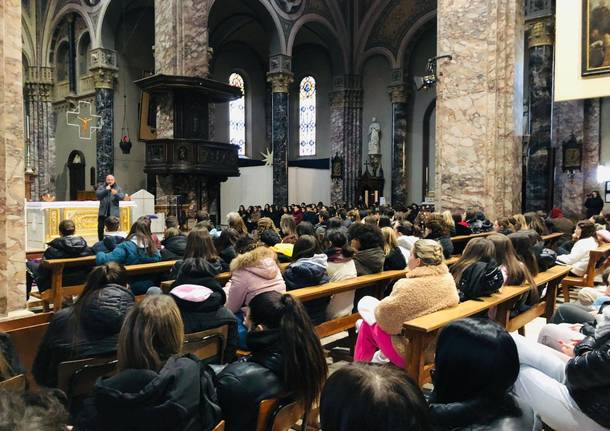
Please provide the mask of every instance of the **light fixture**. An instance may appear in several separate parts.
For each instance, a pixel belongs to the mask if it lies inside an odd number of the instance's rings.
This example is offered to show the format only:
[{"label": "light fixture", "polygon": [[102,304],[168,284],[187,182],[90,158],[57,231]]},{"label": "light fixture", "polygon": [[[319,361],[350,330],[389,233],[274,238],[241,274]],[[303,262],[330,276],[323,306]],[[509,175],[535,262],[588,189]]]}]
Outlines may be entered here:
[{"label": "light fixture", "polygon": [[428,59],[427,62],[424,76],[416,76],[414,79],[416,85],[417,91],[424,89],[429,89],[435,86],[435,85],[438,80],[436,72],[437,64],[438,60],[445,59],[452,60],[452,55],[442,55],[434,57]]}]

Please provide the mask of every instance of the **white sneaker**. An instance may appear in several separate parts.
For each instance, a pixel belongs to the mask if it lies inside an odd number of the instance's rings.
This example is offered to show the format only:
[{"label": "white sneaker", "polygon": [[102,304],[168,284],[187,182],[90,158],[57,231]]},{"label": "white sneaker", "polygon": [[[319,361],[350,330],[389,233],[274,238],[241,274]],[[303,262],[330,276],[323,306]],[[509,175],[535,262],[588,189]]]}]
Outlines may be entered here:
[{"label": "white sneaker", "polygon": [[384,356],[384,354],[380,351],[382,350],[377,350],[373,356],[371,363],[373,363],[386,364],[390,362],[390,360]]}]

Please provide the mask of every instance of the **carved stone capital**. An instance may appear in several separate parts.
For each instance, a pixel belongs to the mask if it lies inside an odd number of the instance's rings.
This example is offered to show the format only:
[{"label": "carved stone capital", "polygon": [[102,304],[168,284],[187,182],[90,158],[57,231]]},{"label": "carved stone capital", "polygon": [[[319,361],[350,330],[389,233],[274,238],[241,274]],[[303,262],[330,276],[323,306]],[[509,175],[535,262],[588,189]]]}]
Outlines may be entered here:
[{"label": "carved stone capital", "polygon": [[530,49],[539,46],[552,46],[554,42],[553,37],[552,27],[550,23],[546,20],[542,20],[534,23],[529,33],[528,40],[528,48]]},{"label": "carved stone capital", "polygon": [[408,96],[408,90],[406,84],[396,84],[388,86],[388,93],[390,97],[391,103],[406,103]]},{"label": "carved stone capital", "polygon": [[267,81],[271,83],[273,93],[289,93],[289,85],[294,81],[292,72],[267,72]]},{"label": "carved stone capital", "polygon": [[286,55],[280,54],[270,56],[269,61],[269,73],[291,73],[291,57]]},{"label": "carved stone capital", "polygon": [[94,80],[94,85],[96,89],[105,88],[110,89],[114,88],[114,82],[118,77],[117,70],[102,68],[91,69]]},{"label": "carved stone capital", "polygon": [[118,70],[116,52],[113,50],[102,48],[96,48],[91,51],[90,56],[90,70],[94,77],[94,82],[95,88],[114,88],[114,81],[117,77]]}]

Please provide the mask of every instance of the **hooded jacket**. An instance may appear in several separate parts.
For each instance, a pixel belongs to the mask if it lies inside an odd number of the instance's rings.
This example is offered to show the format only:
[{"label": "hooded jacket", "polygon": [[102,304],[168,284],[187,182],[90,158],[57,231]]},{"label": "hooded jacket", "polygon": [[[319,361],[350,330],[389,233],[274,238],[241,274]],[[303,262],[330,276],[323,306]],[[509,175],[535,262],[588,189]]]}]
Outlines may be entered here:
[{"label": "hooded jacket", "polygon": [[[83,257],[93,255],[84,238],[72,235],[56,238],[49,242],[48,246],[43,255],[43,260]],[[68,268],[63,271],[63,284],[67,286],[81,284],[86,280],[89,268],[76,267]],[[36,274],[36,282],[40,292],[47,290],[51,287],[51,280],[52,272],[48,269],[40,266]]]},{"label": "hooded jacket", "polygon": [[102,241],[99,241],[92,246],[92,251],[95,255],[99,252],[103,252],[105,253],[113,251],[116,247],[119,244],[125,240],[124,236],[118,235],[106,235]]},{"label": "hooded jacket", "polygon": [[605,307],[600,321],[594,335],[586,338],[574,348],[575,357],[570,360],[566,367],[566,385],[573,399],[583,412],[589,417],[605,428],[610,428],[610,307]]},{"label": "hooded jacket", "polygon": [[283,293],[286,291],[286,286],[280,270],[277,264],[275,253],[270,249],[263,247],[258,247],[253,250],[238,256],[231,262],[231,278],[224,287],[225,292],[227,295],[227,308],[234,313],[241,311],[245,312],[250,301],[257,295],[265,292],[276,291]]},{"label": "hooded jacket", "polygon": [[[309,258],[301,258],[291,264],[284,272],[284,279],[286,283],[286,288],[288,291],[327,283],[330,279],[327,273],[327,254],[316,254]],[[326,308],[330,300],[330,297],[325,297],[305,302],[304,306],[308,313],[314,325],[322,324],[326,319]]]},{"label": "hooded jacket", "polygon": [[[96,254],[96,264],[99,265],[109,262],[116,262],[125,265],[129,265],[149,263],[159,262],[161,257],[157,249],[153,255],[148,255],[146,249],[138,244],[135,237],[130,240],[126,240],[119,244],[112,252],[106,253],[101,252]],[[144,275],[130,279],[130,287],[135,295],[144,294],[152,286],[158,282],[157,277]]]},{"label": "hooded jacket", "polygon": [[78,430],[149,431],[200,431],[213,429],[221,419],[221,412],[217,402],[216,392],[213,385],[211,372],[191,354],[171,356],[160,371],[145,369],[126,369],[111,377],[98,379],[94,391],[94,405],[83,414],[77,422]]},{"label": "hooded jacket", "polygon": [[403,322],[422,316],[459,304],[459,298],[455,282],[446,265],[442,264],[434,266],[420,266],[408,272],[404,278],[396,282],[390,295],[382,300],[375,310],[375,316],[377,323],[384,331],[392,336],[392,343],[397,352],[405,357],[406,349],[404,337],[400,336]]},{"label": "hooded jacket", "polygon": [[538,431],[542,429],[542,424],[536,417],[531,407],[519,403],[517,399],[508,393],[504,401],[479,399],[453,403],[439,404],[433,402],[430,406],[431,417],[436,426],[438,431],[451,431],[455,430],[466,431]]},{"label": "hooded jacket", "polygon": [[170,294],[178,306],[184,325],[185,334],[193,333],[219,327],[219,326],[228,325],[228,333],[224,355],[224,360],[231,363],[234,359],[238,344],[237,321],[233,313],[224,307],[226,300],[226,294],[217,281],[215,285],[208,286],[189,284],[181,284],[171,290]]},{"label": "hooded jacket", "polygon": [[80,322],[75,322],[73,307],[61,309],[54,314],[36,355],[32,371],[37,383],[44,386],[53,387],[57,386],[57,369],[60,362],[84,358],[107,355],[116,352],[118,335],[125,317],[130,308],[134,305],[134,296],[130,290],[125,287],[114,284],[109,284],[98,291],[98,295],[93,295],[88,303],[84,304],[81,311]]},{"label": "hooded jacket", "polygon": [[183,235],[176,235],[163,240],[161,243],[164,247],[161,251],[161,260],[165,261],[170,260],[175,260],[183,258],[186,247],[187,237]]},{"label": "hooded jacket", "polygon": [[384,251],[379,247],[374,247],[366,250],[357,251],[353,258],[356,266],[358,276],[363,275],[378,273],[382,271],[385,259]]},{"label": "hooded jacket", "polygon": [[212,262],[202,258],[189,258],[176,261],[174,265],[170,271],[169,278],[174,280],[172,287],[178,286],[182,284],[191,284],[205,286],[214,289],[220,288],[220,282],[215,278],[222,270],[222,266],[219,260]]},{"label": "hooded jacket", "polygon": [[218,398],[226,424],[225,431],[246,431],[255,430],[260,400],[278,398],[286,393],[283,381],[284,365],[281,349],[279,330],[268,330],[259,332],[250,332],[247,336],[247,345],[252,354],[226,366],[217,376],[217,387]]},{"label": "hooded jacket", "polygon": [[407,262],[402,252],[399,247],[395,247],[397,248],[392,249],[389,254],[385,257],[383,269],[384,271],[393,270],[402,270],[407,266]]}]

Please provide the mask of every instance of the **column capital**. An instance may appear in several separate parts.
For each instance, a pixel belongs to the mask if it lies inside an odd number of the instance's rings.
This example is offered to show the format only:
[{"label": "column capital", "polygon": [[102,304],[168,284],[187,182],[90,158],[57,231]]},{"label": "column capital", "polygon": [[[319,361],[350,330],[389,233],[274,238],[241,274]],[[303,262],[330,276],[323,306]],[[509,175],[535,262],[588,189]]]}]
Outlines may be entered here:
[{"label": "column capital", "polygon": [[267,72],[267,82],[270,82],[272,86],[272,93],[289,93],[289,86],[294,80],[292,72]]},{"label": "column capital", "polygon": [[96,48],[91,51],[90,56],[90,70],[93,74],[94,78],[94,84],[96,89],[101,88],[105,88],[112,89],[114,86],[114,81],[117,77],[118,73],[118,68],[117,64],[116,51],[103,48]]},{"label": "column capital", "polygon": [[406,103],[409,95],[409,90],[404,83],[391,84],[393,85],[388,86],[388,93],[390,97],[391,103]]},{"label": "column capital", "polygon": [[280,54],[276,54],[269,57],[269,74],[278,73],[292,73],[291,66],[291,57],[287,55]]},{"label": "column capital", "polygon": [[543,20],[537,21],[533,24],[530,30],[528,38],[528,48],[530,49],[539,46],[552,46],[554,42],[553,37],[552,28],[552,24],[548,20],[544,19]]}]

